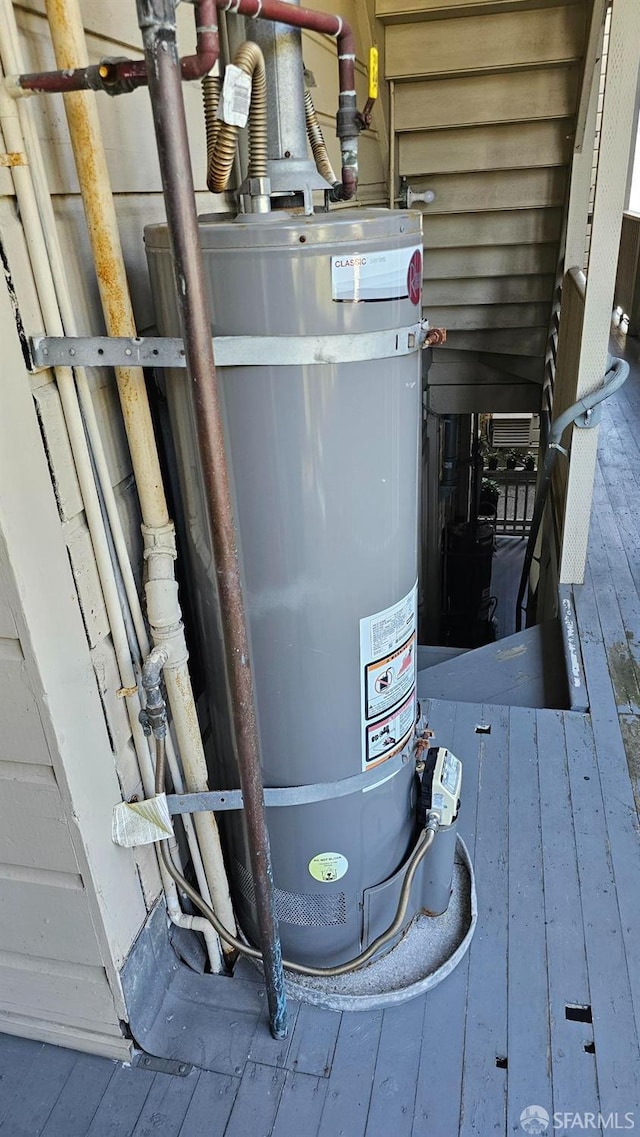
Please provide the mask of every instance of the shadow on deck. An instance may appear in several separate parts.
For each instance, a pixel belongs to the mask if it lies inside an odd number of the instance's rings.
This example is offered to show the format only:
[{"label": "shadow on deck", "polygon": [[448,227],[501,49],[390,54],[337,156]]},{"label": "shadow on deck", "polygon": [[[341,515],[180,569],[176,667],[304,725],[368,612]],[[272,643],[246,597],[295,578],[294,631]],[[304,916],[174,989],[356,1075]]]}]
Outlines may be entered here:
[{"label": "shadow on deck", "polygon": [[285,1044],[273,1042],[261,1017],[244,1038],[222,1036],[218,1068],[175,1077],[9,1036],[0,1037],[0,1133],[9,1137],[329,1137],[441,1137],[519,1133],[521,1113],[534,1104],[550,1114],[548,1130],[563,1133],[579,1128],[597,1132],[640,1126],[640,904],[640,844],[636,806],[640,760],[640,376],[637,347],[632,346],[632,375],[625,386],[604,408],[587,580],[574,593],[591,713],[428,699],[428,716],[437,741],[450,747],[465,763],[465,779],[461,831],[475,861],[479,910],[478,928],[468,956],[449,979],[429,995],[385,1012],[338,1013],[292,1004],[290,1037]]}]

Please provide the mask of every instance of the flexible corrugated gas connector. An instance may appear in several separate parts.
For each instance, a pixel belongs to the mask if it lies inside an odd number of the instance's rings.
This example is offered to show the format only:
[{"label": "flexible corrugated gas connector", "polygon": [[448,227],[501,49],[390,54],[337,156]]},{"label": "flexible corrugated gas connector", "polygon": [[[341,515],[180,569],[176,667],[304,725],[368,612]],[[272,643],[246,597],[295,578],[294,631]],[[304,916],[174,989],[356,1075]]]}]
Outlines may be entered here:
[{"label": "flexible corrugated gas connector", "polygon": [[305,115],[307,134],[318,172],[333,187],[339,185],[339,180],[336,176],[330,161],[324,137],[318,119],[316,110],[309,90],[305,90]]},{"label": "flexible corrugated gas connector", "polygon": [[[260,48],[257,44],[247,41],[238,48],[233,61],[234,65],[250,77],[252,81],[249,121],[249,178],[266,178],[268,153],[267,130],[267,100],[264,58]],[[221,93],[220,80],[208,75],[203,82],[203,93],[205,109],[205,123],[207,135],[207,184],[211,192],[220,193],[227,189],[235,157],[239,127],[225,122],[216,117]]]}]

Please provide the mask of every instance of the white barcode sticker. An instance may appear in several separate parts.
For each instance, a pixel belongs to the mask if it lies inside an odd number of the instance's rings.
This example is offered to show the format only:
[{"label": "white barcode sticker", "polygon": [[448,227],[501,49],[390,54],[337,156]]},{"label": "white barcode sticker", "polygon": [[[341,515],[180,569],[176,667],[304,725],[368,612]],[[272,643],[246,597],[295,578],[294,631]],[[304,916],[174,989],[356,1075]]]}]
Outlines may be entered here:
[{"label": "white barcode sticker", "polygon": [[226,67],[221,97],[215,116],[228,124],[240,127],[245,127],[248,119],[251,97],[251,77],[232,63]]}]

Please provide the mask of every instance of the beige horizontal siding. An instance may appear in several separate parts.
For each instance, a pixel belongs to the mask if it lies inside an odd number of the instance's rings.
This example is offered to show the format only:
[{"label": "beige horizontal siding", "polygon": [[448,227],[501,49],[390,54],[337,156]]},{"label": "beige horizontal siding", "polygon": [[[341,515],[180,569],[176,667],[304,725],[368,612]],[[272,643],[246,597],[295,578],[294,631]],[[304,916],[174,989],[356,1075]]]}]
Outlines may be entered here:
[{"label": "beige horizontal siding", "polygon": [[537,276],[544,273],[549,284],[548,274],[554,273],[558,249],[552,244],[521,246],[513,245],[479,248],[431,248],[428,233],[425,238],[425,251],[423,269],[425,281],[472,278],[490,278]]},{"label": "beige horizontal siding", "polygon": [[411,24],[400,24],[387,27],[385,38],[386,47],[385,66],[387,78],[417,78],[431,75],[436,76],[563,64],[579,60],[583,50],[586,24],[584,7],[579,3],[566,6],[537,9],[530,11],[501,12],[497,14]]},{"label": "beige horizontal siding", "polygon": [[0,640],[0,761],[45,764],[50,764],[50,758],[40,718],[20,645],[17,640]]},{"label": "beige horizontal siding", "polygon": [[547,326],[526,327],[466,330],[450,329],[447,340],[448,346],[453,350],[539,357],[544,354],[547,338]]},{"label": "beige horizontal siding", "polygon": [[567,171],[563,166],[546,168],[479,172],[468,176],[457,174],[424,174],[411,179],[411,186],[418,191],[431,188],[435,194],[435,200],[428,208],[429,214],[485,212],[492,210],[514,210],[563,205],[566,191]]},{"label": "beige horizontal siding", "polygon": [[406,176],[457,172],[461,173],[551,167],[566,164],[570,159],[572,136],[572,123],[567,118],[549,121],[464,128],[431,132],[407,133],[399,136],[399,171]]},{"label": "beige horizontal siding", "polygon": [[574,66],[506,74],[477,75],[452,79],[432,80],[397,84],[395,95],[395,123],[397,132],[415,131],[506,122],[528,122],[571,115],[575,112],[580,68]]},{"label": "beige horizontal siding", "polygon": [[[495,251],[500,256],[500,246],[511,247],[511,255],[520,249],[529,256],[540,256],[546,265],[549,248],[556,250],[561,228],[562,212],[559,207],[532,209],[516,209],[505,211],[458,213],[455,217],[431,212],[437,202],[423,212],[423,228],[425,245],[432,253],[436,249],[460,249],[464,253],[477,250],[480,255],[487,255]],[[538,246],[537,253],[526,247],[531,245]],[[499,263],[490,270],[500,271]],[[529,268],[518,271],[533,271]],[[550,271],[545,267],[539,271]]]},{"label": "beige horizontal siding", "polygon": [[376,0],[375,5],[376,16],[386,25],[397,23],[414,22],[418,20],[429,20],[483,14],[500,14],[506,12],[522,12],[533,8],[556,7],[562,4],[572,4],[577,0]]},{"label": "beige horizontal siding", "polygon": [[[0,862],[5,865],[38,868],[46,866],[48,870],[69,874],[78,874],[78,867],[60,794],[50,766],[40,766],[0,762],[0,794],[2,798],[2,810],[7,819],[0,827]],[[42,775],[49,774],[47,781]]]},{"label": "beige horizontal siding", "polygon": [[546,331],[550,315],[550,304],[507,304],[497,307],[490,305],[479,305],[443,306],[429,305],[429,319],[435,326],[442,326],[455,331],[472,331],[486,329],[506,329],[515,328],[523,330],[540,327]]},{"label": "beige horizontal siding", "polygon": [[131,1042],[122,1035],[121,1031],[117,1034],[98,1029],[98,1024],[92,1029],[83,1029],[72,1024],[61,1023],[26,1014],[5,1011],[0,1013],[0,1029],[5,1033],[36,1039],[42,1042],[60,1046],[121,1061],[128,1061],[131,1056]]},{"label": "beige horizontal siding", "polygon": [[56,961],[45,957],[30,956],[0,951],[0,1025],[3,1015],[26,1014],[39,1017],[49,1022],[96,1031],[99,1024],[102,1032],[119,1037],[121,1033],[119,1025],[113,1015],[111,998],[102,968]]},{"label": "beige horizontal siding", "polygon": [[428,388],[428,407],[432,412],[440,415],[449,413],[466,414],[499,413],[539,413],[541,404],[540,389],[533,384],[527,383],[515,383],[508,378],[501,382],[483,384],[474,382],[453,387],[449,384],[436,384]]},{"label": "beige horizontal siding", "polygon": [[88,908],[81,877],[76,874],[64,874],[45,869],[26,869],[4,865],[0,867],[0,907],[3,917],[0,927],[0,950],[70,962],[100,966],[102,962]]},{"label": "beige horizontal siding", "polygon": [[497,355],[488,352],[480,354],[479,358],[488,366],[492,366],[516,376],[539,384],[543,383],[545,374],[545,361],[543,357],[537,358],[528,357],[521,355],[511,355],[505,354]]},{"label": "beige horizontal siding", "polygon": [[461,306],[486,305],[524,305],[539,302],[546,303],[553,290],[554,276],[509,276],[499,277],[495,276],[460,279],[438,279],[426,282],[423,289],[423,304],[432,311],[434,306],[441,305]]}]

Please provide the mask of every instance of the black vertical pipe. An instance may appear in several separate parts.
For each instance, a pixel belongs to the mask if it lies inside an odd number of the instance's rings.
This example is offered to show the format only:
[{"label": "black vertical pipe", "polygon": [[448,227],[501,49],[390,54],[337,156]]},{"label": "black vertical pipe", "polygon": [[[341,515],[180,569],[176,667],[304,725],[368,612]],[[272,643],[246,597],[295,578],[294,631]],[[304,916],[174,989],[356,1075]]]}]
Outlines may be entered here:
[{"label": "black vertical pipe", "polygon": [[268,998],[271,1032],[278,1040],[287,1036],[287,1018],[283,968],[275,907],[270,848],[265,816],[262,774],[248,636],[213,349],[207,292],[199,235],[176,38],[175,0],[137,0],[138,20],[142,32],[176,288],[188,372],[194,388],[199,448],[205,485],[219,592],[234,732],[256,901],[257,917]]}]

